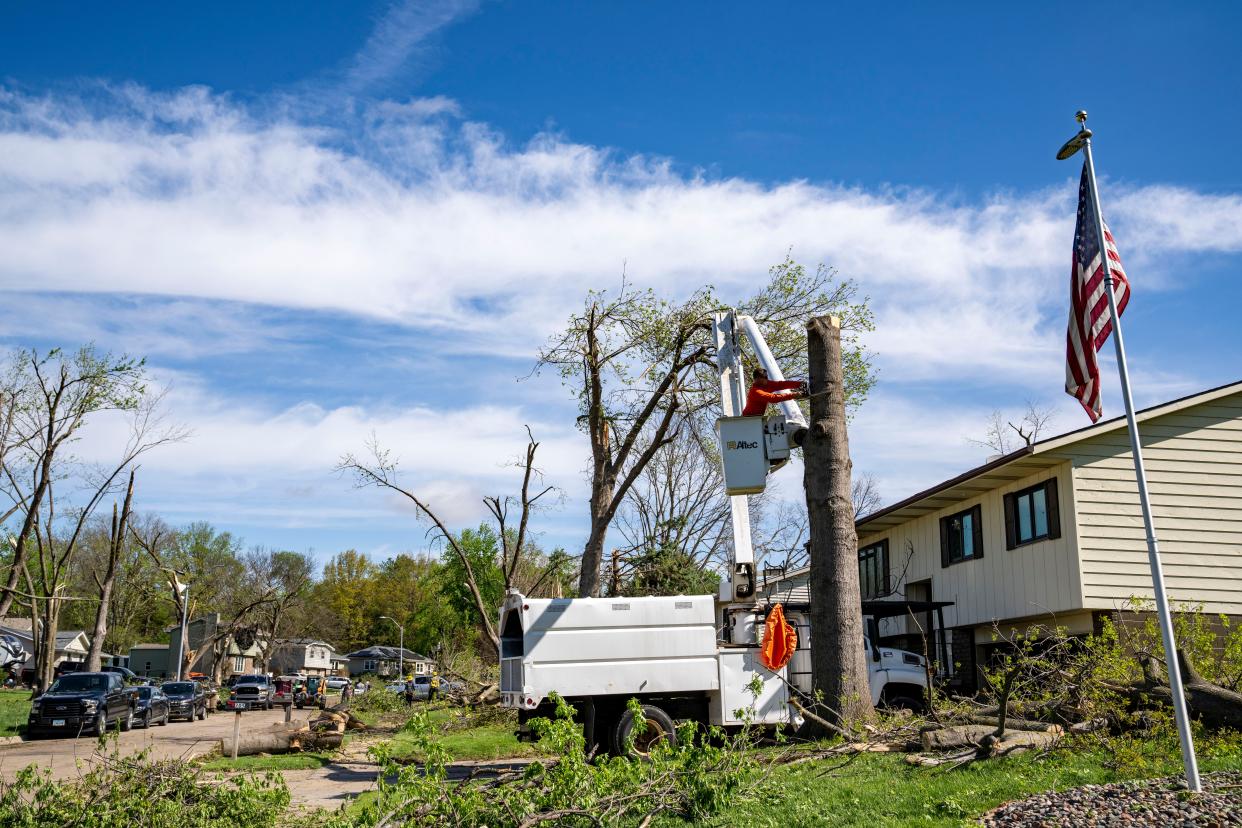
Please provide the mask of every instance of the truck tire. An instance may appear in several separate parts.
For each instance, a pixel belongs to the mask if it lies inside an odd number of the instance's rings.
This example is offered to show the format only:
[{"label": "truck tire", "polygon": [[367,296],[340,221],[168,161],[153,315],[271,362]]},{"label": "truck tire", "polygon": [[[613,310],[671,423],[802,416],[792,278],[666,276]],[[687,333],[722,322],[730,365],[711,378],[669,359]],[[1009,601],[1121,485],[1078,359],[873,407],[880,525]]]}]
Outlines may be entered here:
[{"label": "truck tire", "polygon": [[133,709],[128,707],[124,715],[119,720],[119,728],[121,732],[129,732],[133,726]]},{"label": "truck tire", "polygon": [[[647,758],[656,744],[661,741],[665,741],[671,746],[675,746],[677,741],[676,727],[671,717],[662,709],[656,705],[642,704],[642,717],[636,717],[628,707],[622,711],[612,731],[611,747],[614,755],[638,758]],[[627,741],[633,737],[633,743],[627,750]]]},{"label": "truck tire", "polygon": [[95,717],[94,729],[97,735],[102,736],[107,732],[107,725],[106,712],[100,710]]}]

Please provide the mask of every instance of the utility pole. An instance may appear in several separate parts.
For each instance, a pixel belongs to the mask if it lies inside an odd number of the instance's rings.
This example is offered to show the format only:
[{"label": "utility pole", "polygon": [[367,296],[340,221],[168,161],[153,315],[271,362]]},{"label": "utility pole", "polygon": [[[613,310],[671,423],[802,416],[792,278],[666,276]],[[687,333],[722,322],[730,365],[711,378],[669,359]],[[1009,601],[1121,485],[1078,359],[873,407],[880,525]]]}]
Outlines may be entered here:
[{"label": "utility pole", "polygon": [[398,678],[404,682],[404,665],[403,661],[404,655],[404,626],[389,616],[380,616],[381,619],[390,621],[399,628],[399,661]]},{"label": "utility pole", "polygon": [[851,493],[851,463],[847,436],[840,321],[836,316],[817,317],[807,323],[809,366],[810,426],[804,440],[804,480],[810,532],[811,655],[813,684],[840,721],[856,721],[873,715],[866,657],[862,644],[864,636],[858,568],[857,542]]}]

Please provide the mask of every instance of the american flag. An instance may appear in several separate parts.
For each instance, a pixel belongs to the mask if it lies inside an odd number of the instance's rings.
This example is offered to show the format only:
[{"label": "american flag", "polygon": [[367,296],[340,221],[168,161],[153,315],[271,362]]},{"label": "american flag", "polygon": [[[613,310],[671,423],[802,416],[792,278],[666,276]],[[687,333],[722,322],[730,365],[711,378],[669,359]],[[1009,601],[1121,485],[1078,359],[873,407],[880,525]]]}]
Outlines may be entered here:
[{"label": "american flag", "polygon": [[[1078,399],[1094,423],[1102,416],[1097,351],[1104,346],[1112,330],[1112,321],[1109,309],[1095,221],[1095,215],[1089,191],[1087,166],[1084,162],[1080,184],[1071,278],[1071,304],[1067,334],[1066,392]],[[1113,236],[1105,224],[1104,230],[1107,253],[1114,282],[1114,293],[1119,316],[1123,313],[1130,297],[1130,289]]]}]

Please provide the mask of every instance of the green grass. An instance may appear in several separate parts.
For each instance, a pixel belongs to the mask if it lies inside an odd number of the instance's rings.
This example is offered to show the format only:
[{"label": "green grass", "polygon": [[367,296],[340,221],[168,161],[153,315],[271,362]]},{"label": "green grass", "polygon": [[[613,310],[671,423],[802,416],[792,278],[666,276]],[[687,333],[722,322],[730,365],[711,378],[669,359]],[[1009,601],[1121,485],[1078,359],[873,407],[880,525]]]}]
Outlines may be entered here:
[{"label": "green grass", "polygon": [[[538,755],[538,749],[532,744],[518,741],[514,733],[515,727],[512,723],[504,722],[457,730],[445,729],[436,740],[448,751],[452,761],[475,760],[497,760],[526,757]],[[409,735],[398,730],[391,741],[394,759],[418,759]],[[433,725],[448,725],[457,713],[449,708],[428,710],[428,715]]]},{"label": "green grass", "polygon": [[[793,825],[880,828],[915,825],[954,826],[973,824],[982,814],[1006,802],[1042,791],[1118,781],[1125,779],[1176,774],[1182,770],[1175,744],[1171,744],[1165,758],[1139,772],[1119,773],[1104,768],[1105,757],[1099,753],[1062,750],[1043,760],[1024,755],[975,763],[955,770],[910,767],[899,754],[862,754],[844,768],[826,773],[836,762],[819,761],[777,768],[763,786],[763,792],[729,807],[723,815],[703,825],[720,827],[742,825],[752,828],[786,828]],[[1242,751],[1236,748],[1199,758],[1202,771],[1242,769]],[[686,825],[679,819],[663,819],[655,824],[669,827]]]},{"label": "green grass", "polygon": [[25,725],[28,718],[30,706],[30,692],[26,690],[0,690],[0,737],[4,737],[18,735],[20,731]]}]

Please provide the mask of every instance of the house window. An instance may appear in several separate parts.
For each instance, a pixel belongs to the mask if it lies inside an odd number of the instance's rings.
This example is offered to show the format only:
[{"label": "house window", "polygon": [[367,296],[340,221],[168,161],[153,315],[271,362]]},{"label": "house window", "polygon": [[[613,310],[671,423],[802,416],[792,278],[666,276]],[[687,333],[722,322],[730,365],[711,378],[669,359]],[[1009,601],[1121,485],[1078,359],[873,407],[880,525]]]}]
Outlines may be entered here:
[{"label": "house window", "polygon": [[1004,496],[1007,550],[1041,540],[1060,538],[1058,493],[1056,477],[1039,484]]},{"label": "house window", "polygon": [[888,540],[884,539],[859,550],[859,579],[861,596],[864,600],[878,598],[888,593],[889,566],[888,549]]},{"label": "house window", "polygon": [[238,673],[243,673],[245,670],[245,656],[235,656],[233,662],[233,672]]},{"label": "house window", "polygon": [[952,564],[983,557],[983,548],[981,518],[981,505],[976,505],[969,509],[940,519],[941,548],[942,568]]},{"label": "house window", "polygon": [[364,662],[364,672],[375,672],[376,668],[376,661],[372,660],[368,660]]}]

